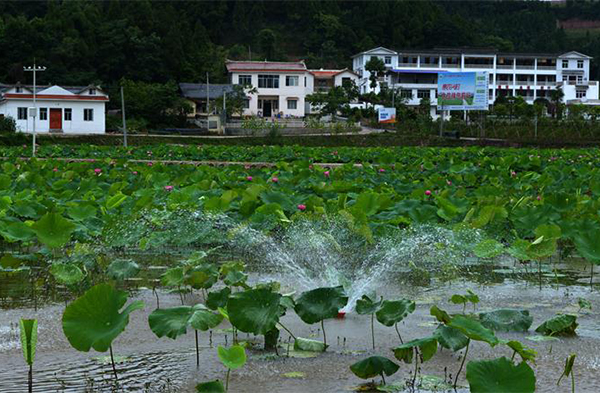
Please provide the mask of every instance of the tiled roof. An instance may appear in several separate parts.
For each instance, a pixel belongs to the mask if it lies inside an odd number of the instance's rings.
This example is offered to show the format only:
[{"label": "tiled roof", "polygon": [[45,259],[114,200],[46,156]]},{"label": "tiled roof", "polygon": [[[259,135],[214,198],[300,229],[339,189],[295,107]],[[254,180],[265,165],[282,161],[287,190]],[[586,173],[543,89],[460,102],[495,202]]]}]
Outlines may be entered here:
[{"label": "tiled roof", "polygon": [[[85,86],[68,86],[56,85],[74,94],[79,94],[90,87],[99,90],[103,91],[100,86],[91,85]],[[0,84],[0,92],[5,92],[16,86],[20,86],[30,91],[33,91],[33,85],[25,85],[20,83],[12,84]],[[36,93],[42,91],[51,87],[55,85],[36,85]]]},{"label": "tiled roof", "polygon": [[226,65],[228,72],[237,71],[307,71],[306,64],[302,61],[294,62],[274,62],[266,61],[262,62],[258,61],[235,61],[227,60]]},{"label": "tiled roof", "polygon": [[[194,99],[206,99],[207,93],[207,85],[205,84],[183,83],[179,83],[179,87],[183,97]],[[215,99],[223,96],[224,93],[228,93],[233,91],[233,85],[229,84],[209,84],[208,91],[209,99]]]}]

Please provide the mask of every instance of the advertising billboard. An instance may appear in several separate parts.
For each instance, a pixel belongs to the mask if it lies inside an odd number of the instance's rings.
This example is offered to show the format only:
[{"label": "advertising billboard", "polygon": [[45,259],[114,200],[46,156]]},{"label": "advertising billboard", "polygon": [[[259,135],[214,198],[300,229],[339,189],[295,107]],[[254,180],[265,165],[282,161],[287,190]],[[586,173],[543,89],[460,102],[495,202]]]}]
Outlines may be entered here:
[{"label": "advertising billboard", "polygon": [[378,119],[379,123],[395,123],[396,121],[396,108],[379,108],[378,113]]},{"label": "advertising billboard", "polygon": [[448,72],[448,73],[438,73],[438,94],[437,105],[439,110],[488,110],[488,85],[489,77],[487,72]]}]

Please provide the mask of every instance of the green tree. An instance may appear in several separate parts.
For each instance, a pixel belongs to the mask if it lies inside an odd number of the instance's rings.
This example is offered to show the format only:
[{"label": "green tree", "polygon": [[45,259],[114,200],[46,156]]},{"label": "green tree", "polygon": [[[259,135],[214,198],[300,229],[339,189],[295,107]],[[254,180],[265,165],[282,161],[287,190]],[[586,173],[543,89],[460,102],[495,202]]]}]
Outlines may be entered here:
[{"label": "green tree", "polygon": [[369,72],[370,87],[374,90],[377,86],[378,82],[378,78],[384,74],[386,70],[385,65],[383,61],[377,57],[372,57],[365,65],[365,70]]},{"label": "green tree", "polygon": [[556,89],[551,91],[550,96],[550,111],[553,118],[560,119],[562,118],[562,114],[564,107],[562,101],[564,97],[564,93],[560,87]]},{"label": "green tree", "polygon": [[339,86],[334,86],[326,92],[321,92],[321,91],[311,94],[306,97],[306,101],[308,102],[319,111],[321,115],[331,115],[333,121],[339,111],[353,99],[356,97],[356,89],[351,86],[347,87]]}]

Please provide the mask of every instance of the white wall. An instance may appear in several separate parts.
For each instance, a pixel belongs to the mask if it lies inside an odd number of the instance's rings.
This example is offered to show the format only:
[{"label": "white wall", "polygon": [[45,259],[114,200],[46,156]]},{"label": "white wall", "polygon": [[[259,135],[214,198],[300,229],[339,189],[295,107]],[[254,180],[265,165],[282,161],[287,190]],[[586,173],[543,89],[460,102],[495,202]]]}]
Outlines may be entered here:
[{"label": "white wall", "polygon": [[[105,133],[105,101],[100,101],[36,100],[36,105],[38,108],[38,116],[36,119],[36,132],[49,133],[50,117],[50,108],[61,108],[62,112],[62,129],[65,134],[100,134]],[[33,118],[30,117],[26,120],[18,120],[18,107],[33,107],[33,100],[22,100],[10,99],[0,103],[0,113],[7,117],[9,116],[15,119],[18,131],[33,133]],[[84,109],[88,108],[93,109],[93,121],[84,121]],[[47,120],[39,120],[39,108],[48,108],[48,113]],[[64,116],[64,108],[72,108],[72,121],[65,121]]]},{"label": "white wall", "polygon": [[[235,84],[239,84],[239,75],[251,75],[251,82],[252,86],[257,88],[259,94],[250,94],[250,98],[249,108],[245,109],[244,115],[256,115],[260,110],[258,107],[259,96],[263,96],[278,97],[279,108],[277,112],[282,112],[284,116],[305,117],[305,102],[306,95],[312,92],[314,84],[313,76],[308,72],[275,72],[271,71],[251,72],[240,72],[236,71],[231,74],[231,83]],[[279,88],[258,88],[258,74],[265,75],[279,75]],[[298,86],[286,86],[286,76],[298,76]],[[297,98],[297,104],[296,109],[288,109],[287,104],[288,98]],[[306,79],[306,87],[305,84],[305,77]]]},{"label": "white wall", "polygon": [[342,86],[343,78],[351,78],[351,79],[354,83],[358,85],[358,83],[359,77],[355,74],[351,72],[347,71],[345,71],[334,76],[334,86]]}]

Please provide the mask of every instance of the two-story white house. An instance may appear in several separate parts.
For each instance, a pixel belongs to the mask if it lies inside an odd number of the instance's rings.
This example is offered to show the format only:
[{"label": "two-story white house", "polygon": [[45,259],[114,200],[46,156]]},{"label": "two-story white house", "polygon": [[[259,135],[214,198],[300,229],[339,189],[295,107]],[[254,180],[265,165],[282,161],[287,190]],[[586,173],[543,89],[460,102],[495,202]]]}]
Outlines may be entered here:
[{"label": "two-story white house", "polygon": [[32,133],[34,120],[36,132],[45,133],[100,134],[105,133],[105,119],[106,103],[109,99],[108,95],[98,86],[73,87],[49,86],[36,86],[36,98],[37,116],[33,116],[33,87],[19,84],[13,85],[0,85],[0,116],[11,117],[16,121],[17,131]]},{"label": "two-story white house", "polygon": [[[431,113],[434,118],[438,116],[436,105],[437,91],[437,77],[439,73],[455,72],[486,71],[489,75],[488,99],[491,106],[498,96],[519,96],[524,98],[526,102],[531,103],[540,98],[550,100],[553,90],[560,89],[564,92],[563,103],[574,103],[593,104],[598,102],[599,91],[598,81],[590,81],[590,57],[575,51],[560,54],[552,53],[512,53],[500,52],[493,49],[455,48],[444,48],[429,50],[402,50],[396,51],[380,47],[353,56],[353,69],[360,75],[359,86],[363,94],[373,91],[377,93],[382,85],[395,89],[398,95],[410,106],[419,105],[422,99],[429,99],[432,105]],[[385,75],[380,77],[376,89],[370,87],[369,73],[364,67],[372,57],[377,57],[384,61],[387,71]]]},{"label": "two-story white house", "polygon": [[227,60],[226,65],[231,84],[237,84],[256,88],[257,93],[248,94],[248,98],[244,115],[256,115],[266,117],[304,117],[306,113],[310,111],[310,106],[306,101],[306,96],[314,91],[314,77],[307,68],[304,61],[293,62],[243,61],[235,61]]}]

